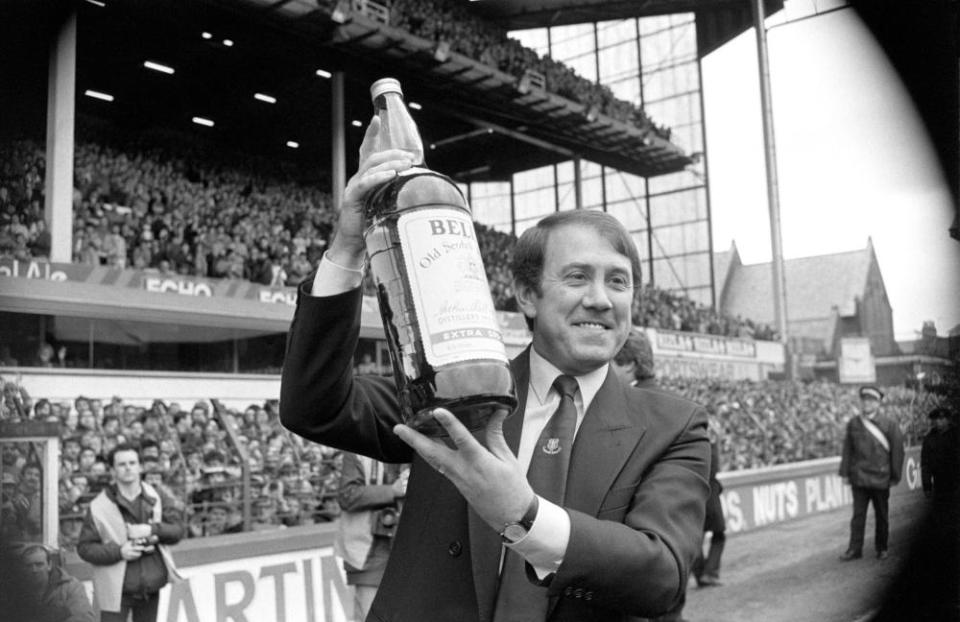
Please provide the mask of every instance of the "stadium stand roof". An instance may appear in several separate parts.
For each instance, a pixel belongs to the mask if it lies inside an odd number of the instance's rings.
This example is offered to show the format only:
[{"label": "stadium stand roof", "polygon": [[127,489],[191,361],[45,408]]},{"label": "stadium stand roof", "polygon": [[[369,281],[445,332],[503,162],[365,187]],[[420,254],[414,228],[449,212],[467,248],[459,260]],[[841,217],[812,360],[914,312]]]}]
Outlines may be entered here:
[{"label": "stadium stand roof", "polygon": [[[703,56],[753,26],[750,3],[739,0],[461,0],[470,4],[475,11],[511,30],[517,30],[637,17],[683,13],[695,13],[697,18],[699,54]],[[764,0],[766,15],[771,15],[783,8],[783,0]]]},{"label": "stadium stand roof", "polygon": [[50,315],[54,317],[53,333],[60,340],[84,342],[91,338],[88,319],[96,320],[97,341],[133,345],[156,342],[212,342],[286,332],[292,317],[292,308],[287,305],[264,305],[255,300],[231,299],[228,305],[223,300],[200,296],[179,296],[109,285],[8,277],[0,277],[0,307],[3,311]]},{"label": "stadium stand roof", "polygon": [[[141,0],[59,3],[52,0],[10,0],[0,10],[0,71],[19,87],[1,94],[4,111],[15,108],[12,117],[42,129],[50,24],[63,4],[78,8],[77,113],[106,117],[132,130],[154,125],[202,133],[264,153],[300,160],[325,171],[329,170],[330,120],[330,83],[315,72],[345,70],[345,118],[365,123],[372,111],[368,91],[369,84],[386,74],[402,80],[409,99],[424,105],[415,115],[428,145],[434,145],[427,164],[462,181],[508,180],[513,173],[580,157],[637,175],[652,176],[684,169],[690,159],[676,146],[654,134],[594,113],[579,104],[534,88],[525,94],[518,91],[518,79],[455,54],[438,61],[433,53],[435,44],[352,13],[341,24],[312,0]],[[650,4],[617,2],[604,7],[594,6],[591,19],[624,17],[623,7],[636,4],[633,15],[653,14]],[[351,170],[363,129],[351,127],[346,141],[347,169]],[[173,76],[144,70],[144,60],[153,60],[177,69]],[[660,2],[658,11],[687,10],[696,2]],[[116,98],[110,103],[82,96],[87,88],[109,93]],[[214,119],[215,128],[200,129],[190,123],[193,115]],[[276,97],[276,104],[266,104],[253,98],[258,91]],[[702,7],[733,6],[730,2],[702,0]],[[300,143],[296,153],[284,146],[288,139]]]}]

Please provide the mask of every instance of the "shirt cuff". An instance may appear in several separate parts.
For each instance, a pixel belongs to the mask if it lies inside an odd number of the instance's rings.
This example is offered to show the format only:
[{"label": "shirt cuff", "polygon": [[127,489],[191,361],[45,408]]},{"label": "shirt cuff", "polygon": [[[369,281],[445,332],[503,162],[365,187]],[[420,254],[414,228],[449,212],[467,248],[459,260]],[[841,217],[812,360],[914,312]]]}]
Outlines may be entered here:
[{"label": "shirt cuff", "polygon": [[507,546],[523,557],[531,564],[538,578],[542,580],[559,569],[568,546],[571,528],[569,516],[563,508],[539,496],[539,510],[531,528],[523,538]]},{"label": "shirt cuff", "polygon": [[330,296],[340,294],[355,289],[361,285],[365,270],[365,263],[358,268],[352,268],[338,264],[328,258],[328,253],[324,252],[317,269],[310,293],[313,296]]}]

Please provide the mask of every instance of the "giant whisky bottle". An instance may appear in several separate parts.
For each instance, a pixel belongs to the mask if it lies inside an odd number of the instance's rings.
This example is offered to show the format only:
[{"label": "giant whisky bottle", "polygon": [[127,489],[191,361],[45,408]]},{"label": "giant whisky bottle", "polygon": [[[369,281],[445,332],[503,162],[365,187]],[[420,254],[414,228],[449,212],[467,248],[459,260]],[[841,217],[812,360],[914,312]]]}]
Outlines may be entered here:
[{"label": "giant whisky bottle", "polygon": [[516,406],[515,387],[498,324],[468,204],[458,187],[447,177],[424,168],[422,142],[418,130],[405,105],[399,81],[385,77],[370,86],[375,110],[381,121],[378,150],[403,149],[412,153],[415,166],[370,193],[365,205],[367,224],[365,243],[405,422],[427,435],[442,436],[445,432],[428,413],[437,406],[449,409],[472,431],[481,429],[497,408]]}]

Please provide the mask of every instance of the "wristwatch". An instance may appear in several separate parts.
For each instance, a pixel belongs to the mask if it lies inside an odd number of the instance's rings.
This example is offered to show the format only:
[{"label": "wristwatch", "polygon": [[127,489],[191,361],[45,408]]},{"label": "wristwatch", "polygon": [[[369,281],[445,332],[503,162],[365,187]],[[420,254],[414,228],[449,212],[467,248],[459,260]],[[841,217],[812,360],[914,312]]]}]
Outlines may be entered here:
[{"label": "wristwatch", "polygon": [[539,497],[536,494],[526,512],[520,520],[516,522],[507,523],[499,534],[503,542],[507,544],[512,544],[524,538],[530,530],[537,515],[539,507]]}]

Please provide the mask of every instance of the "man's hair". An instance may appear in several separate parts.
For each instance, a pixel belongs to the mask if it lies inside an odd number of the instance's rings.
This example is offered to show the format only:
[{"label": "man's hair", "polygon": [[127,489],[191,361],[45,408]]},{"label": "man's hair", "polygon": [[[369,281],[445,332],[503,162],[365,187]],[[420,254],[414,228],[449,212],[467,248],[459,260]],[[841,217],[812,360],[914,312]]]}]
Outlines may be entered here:
[{"label": "man's hair", "polygon": [[116,415],[110,414],[104,416],[101,422],[101,427],[106,427],[106,425],[112,421],[119,423],[119,419]]},{"label": "man's hair", "polygon": [[159,444],[154,438],[150,437],[145,437],[140,443],[139,447],[141,452],[146,449],[150,447],[156,447],[159,451]]},{"label": "man's hair", "polygon": [[47,562],[51,563],[51,553],[48,548],[41,544],[28,544],[21,549],[19,553],[19,560],[25,560],[27,556],[37,551],[42,551],[44,554]]},{"label": "man's hair", "polygon": [[615,362],[620,365],[626,365],[632,362],[635,363],[634,376],[635,380],[640,381],[650,379],[655,377],[654,357],[651,345],[645,334],[635,330],[631,330],[624,345],[614,358]]},{"label": "man's hair", "polygon": [[115,467],[115,457],[118,452],[134,452],[137,456],[139,463],[140,459],[140,453],[137,447],[130,443],[125,442],[119,444],[110,451],[107,462],[110,467]]},{"label": "man's hair", "polygon": [[[542,275],[547,247],[551,232],[564,226],[589,227],[595,231],[602,237],[618,252],[630,260],[632,271],[632,284],[637,291],[641,283],[642,275],[640,260],[634,243],[624,226],[614,217],[607,213],[591,210],[578,209],[567,211],[557,212],[542,219],[533,227],[526,230],[517,242],[510,265],[516,290],[525,287],[532,289],[537,295],[541,294]],[[532,329],[533,321],[527,317],[527,326]]]}]

